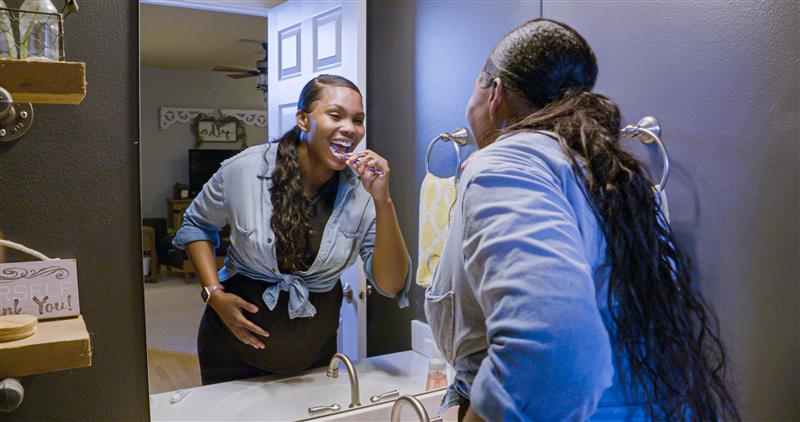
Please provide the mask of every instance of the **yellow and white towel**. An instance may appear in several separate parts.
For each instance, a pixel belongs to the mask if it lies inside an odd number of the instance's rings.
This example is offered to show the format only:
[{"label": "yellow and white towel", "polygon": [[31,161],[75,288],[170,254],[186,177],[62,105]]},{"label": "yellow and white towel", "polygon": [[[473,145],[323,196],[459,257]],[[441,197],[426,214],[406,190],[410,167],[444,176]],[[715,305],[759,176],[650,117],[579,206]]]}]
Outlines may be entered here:
[{"label": "yellow and white towel", "polygon": [[440,178],[428,173],[425,177],[421,186],[419,214],[420,218],[418,251],[419,255],[419,263],[417,271],[417,284],[421,286],[428,286],[431,282],[434,273],[439,261],[448,233],[451,210],[456,199],[456,186],[454,177],[446,178]]}]

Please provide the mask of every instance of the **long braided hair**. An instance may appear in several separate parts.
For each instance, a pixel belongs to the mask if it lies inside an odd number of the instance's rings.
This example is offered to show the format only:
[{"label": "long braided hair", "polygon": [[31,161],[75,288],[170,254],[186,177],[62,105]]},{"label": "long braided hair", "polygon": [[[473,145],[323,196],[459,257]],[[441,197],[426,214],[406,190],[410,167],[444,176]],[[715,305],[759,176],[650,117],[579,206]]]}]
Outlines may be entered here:
[{"label": "long braided hair", "polygon": [[654,188],[641,164],[620,146],[620,111],[616,104],[603,95],[592,92],[598,70],[595,57],[587,42],[572,28],[552,20],[536,19],[525,23],[506,35],[494,49],[483,67],[482,85],[487,88],[496,77],[509,89],[523,97],[534,112],[518,119],[494,136],[522,131],[547,130],[558,134],[560,146],[571,162],[575,175],[580,179],[606,239],[610,275],[607,300],[613,323],[613,342],[618,368],[621,357],[627,358],[629,370],[625,382],[630,386],[638,386],[648,400],[648,412],[653,420],[681,420],[714,421],[740,418],[725,379],[726,353],[719,334],[718,320],[701,293],[691,270],[689,258],[679,245],[654,196]]},{"label": "long braided hair", "polygon": [[[302,271],[311,255],[310,242],[313,228],[309,217],[314,213],[314,207],[311,201],[305,197],[298,158],[298,150],[301,139],[301,129],[296,125],[277,140],[278,146],[276,162],[272,175],[271,201],[273,208],[270,224],[276,239],[276,257],[280,268],[293,272]],[[325,87],[344,87],[352,89],[361,95],[360,91],[354,83],[341,76],[322,74],[310,80],[301,91],[297,105],[298,109],[310,114],[313,104],[318,101]]]}]

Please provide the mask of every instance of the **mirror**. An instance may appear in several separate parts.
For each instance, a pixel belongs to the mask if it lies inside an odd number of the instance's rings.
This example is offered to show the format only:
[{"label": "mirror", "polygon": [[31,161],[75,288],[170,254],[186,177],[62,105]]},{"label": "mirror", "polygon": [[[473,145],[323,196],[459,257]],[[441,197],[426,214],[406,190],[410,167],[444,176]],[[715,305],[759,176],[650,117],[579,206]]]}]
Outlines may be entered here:
[{"label": "mirror", "polygon": [[[329,399],[346,407],[350,400],[344,366],[339,379],[328,379],[321,360],[311,366],[319,368],[299,373],[289,368],[269,374],[246,372],[236,378],[249,381],[202,386],[198,348],[198,330],[206,308],[200,297],[201,285],[186,254],[171,243],[190,203],[224,160],[245,149],[278,137],[292,125],[300,88],[316,73],[342,74],[366,91],[365,75],[355,71],[365,66],[366,55],[358,40],[366,36],[364,2],[276,2],[226,1],[224,6],[209,6],[201,1],[140,0],[140,62],[142,232],[148,369],[153,419],[186,418],[234,419],[232,415],[212,406],[220,396],[252,397],[242,402],[241,416],[262,414],[269,410],[254,407],[253,402],[269,407],[277,404],[258,400],[264,382],[289,412],[277,419],[291,420],[309,417],[308,408],[326,404],[328,390],[333,392]],[[411,350],[365,362],[366,352],[366,299],[370,292],[359,260],[341,275],[344,300],[334,316],[339,316],[335,348],[358,363],[363,405],[370,405],[368,398],[396,389],[406,395],[442,388],[427,382],[428,358]],[[243,230],[236,227],[221,230],[221,247],[214,255],[217,267],[222,267],[231,230]],[[276,28],[269,28],[264,11],[273,6],[270,13]],[[413,371],[422,379],[411,379],[406,375]],[[224,361],[230,350],[221,350],[219,354]],[[392,299],[383,306],[397,307]],[[355,25],[357,17],[365,25]],[[292,351],[302,355],[306,349]]]}]

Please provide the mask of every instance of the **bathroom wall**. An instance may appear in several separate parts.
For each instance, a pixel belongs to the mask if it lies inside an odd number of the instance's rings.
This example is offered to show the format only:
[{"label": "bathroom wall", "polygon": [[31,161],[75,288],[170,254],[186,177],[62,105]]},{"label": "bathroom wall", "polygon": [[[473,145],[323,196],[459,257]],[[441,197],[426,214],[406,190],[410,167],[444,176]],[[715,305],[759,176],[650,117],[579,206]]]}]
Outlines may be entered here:
[{"label": "bathroom wall", "polygon": [[[226,77],[224,73],[199,70],[142,68],[140,73],[141,95],[141,167],[148,170],[142,173],[142,214],[144,218],[158,217],[167,218],[166,198],[172,198],[172,187],[177,182],[189,184],[188,149],[195,148],[195,139],[189,123],[175,123],[165,130],[160,130],[160,107],[215,108],[218,118],[220,109],[264,110],[266,105],[263,93],[255,88],[255,78],[236,80]],[[267,129],[254,126],[244,126],[249,146],[263,143],[267,136]],[[202,148],[229,149],[240,149],[241,143],[204,143]]]},{"label": "bathroom wall", "polygon": [[[595,49],[601,70],[596,89],[619,103],[627,123],[651,113],[661,120],[672,163],[668,188],[673,227],[693,259],[704,290],[719,314],[743,416],[747,420],[800,420],[798,349],[798,278],[799,153],[798,102],[798,2],[605,2],[544,1],[544,16],[569,23],[581,32]],[[392,195],[403,199],[400,221],[412,254],[416,255],[417,221],[410,199],[417,196],[424,173],[424,154],[431,137],[465,124],[464,109],[476,75],[495,42],[520,22],[539,16],[539,2],[483,2],[418,2],[414,5],[371,6],[370,26],[378,29],[370,34],[370,83],[369,124],[371,148],[388,153],[394,170]],[[449,144],[433,157],[433,172],[452,175],[453,157]],[[424,319],[421,290],[416,290],[411,318]],[[413,38],[406,32],[396,39],[387,36],[408,21],[416,27]],[[638,144],[630,148],[652,165],[654,154]],[[376,12],[392,6],[399,14]]]},{"label": "bathroom wall", "polygon": [[[12,144],[0,144],[0,229],[7,238],[35,248],[52,257],[77,258],[81,308],[92,339],[93,363],[91,367],[22,378],[26,396],[20,408],[12,413],[0,416],[3,421],[55,421],[59,420],[106,421],[145,420],[149,419],[144,327],[139,198],[138,95],[138,5],[135,0],[80,2],[81,10],[65,19],[67,60],[85,62],[87,69],[88,94],[81,105],[34,105],[34,125],[26,137]],[[16,253],[8,253],[10,262],[29,259]],[[6,1],[9,6],[19,5],[19,1]]]}]

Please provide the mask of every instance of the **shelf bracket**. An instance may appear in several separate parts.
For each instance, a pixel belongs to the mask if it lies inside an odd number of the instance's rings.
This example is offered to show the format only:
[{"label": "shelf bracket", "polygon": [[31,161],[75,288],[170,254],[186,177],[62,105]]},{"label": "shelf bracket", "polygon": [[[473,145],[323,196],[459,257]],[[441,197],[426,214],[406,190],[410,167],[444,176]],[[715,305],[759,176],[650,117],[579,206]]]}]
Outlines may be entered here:
[{"label": "shelf bracket", "polygon": [[0,142],[9,142],[17,140],[24,136],[32,126],[33,118],[33,106],[29,103],[15,103],[9,91],[0,86]]}]

